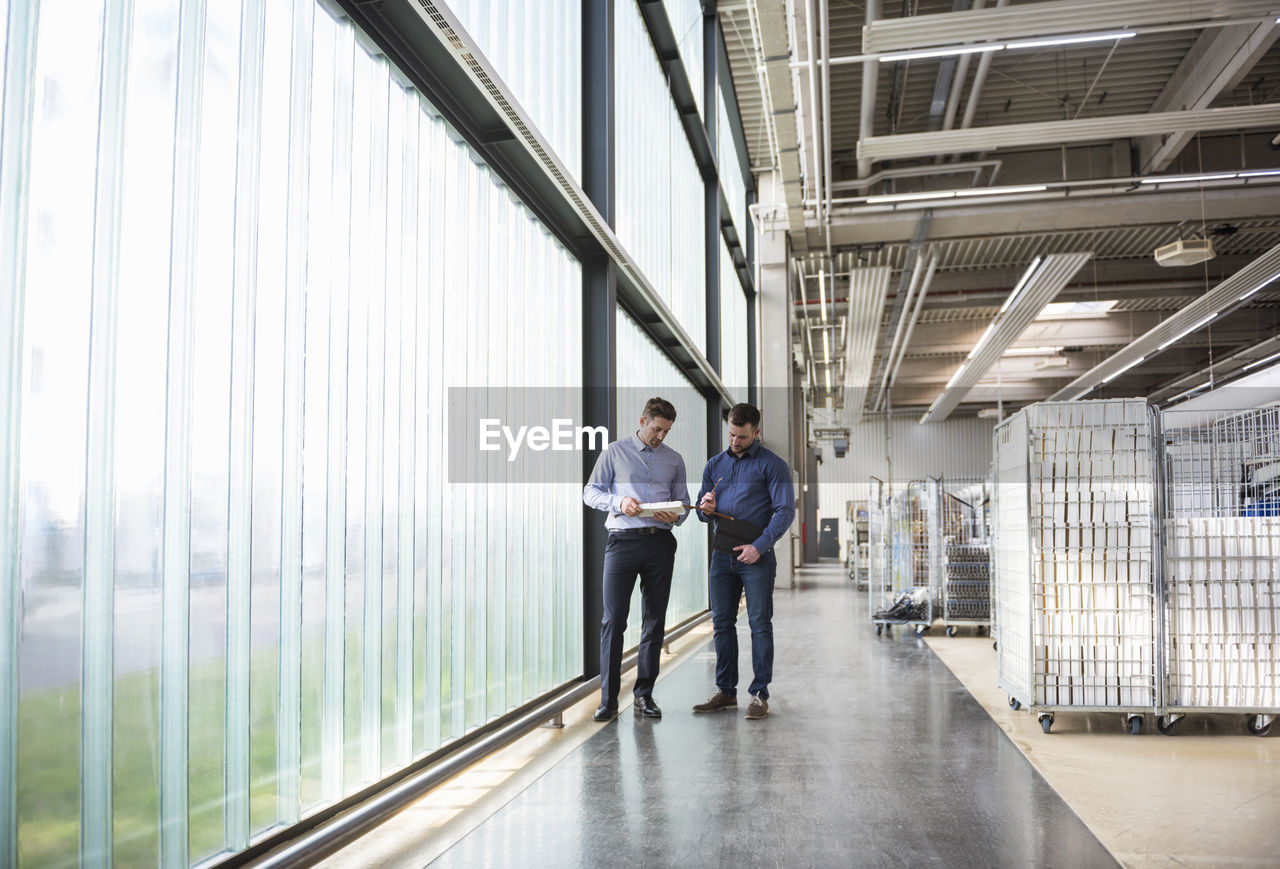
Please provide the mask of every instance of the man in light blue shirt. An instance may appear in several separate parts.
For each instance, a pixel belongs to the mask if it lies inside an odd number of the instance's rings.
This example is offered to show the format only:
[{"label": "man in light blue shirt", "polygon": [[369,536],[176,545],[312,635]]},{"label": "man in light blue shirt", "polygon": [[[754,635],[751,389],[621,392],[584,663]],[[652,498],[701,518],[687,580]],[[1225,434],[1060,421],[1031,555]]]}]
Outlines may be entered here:
[{"label": "man in light blue shirt", "polygon": [[671,528],[683,522],[688,513],[661,511],[641,518],[641,503],[669,502],[688,503],[686,469],[682,456],[662,443],[676,419],[676,410],[670,402],[655,396],[646,403],[638,430],[631,436],[611,443],[598,459],[582,496],[588,506],[606,512],[609,535],[603,570],[603,612],[600,641],[602,702],[592,717],[597,721],[608,721],[617,713],[623,638],[637,574],[640,578],[642,619],[634,698],[635,715],[659,719],[662,713],[652,697],[665,630],[665,613],[669,597],[677,543]]}]

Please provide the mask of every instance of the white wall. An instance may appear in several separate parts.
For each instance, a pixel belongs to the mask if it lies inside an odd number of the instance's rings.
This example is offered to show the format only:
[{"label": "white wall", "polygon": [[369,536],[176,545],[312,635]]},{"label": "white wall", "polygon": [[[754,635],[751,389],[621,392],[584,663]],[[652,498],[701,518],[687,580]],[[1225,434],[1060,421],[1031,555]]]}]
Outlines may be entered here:
[{"label": "white wall", "polygon": [[[894,419],[889,424],[889,443],[895,492],[911,480],[934,476],[986,478],[991,460],[991,440],[995,419],[951,418],[941,423],[920,425],[915,418]],[[846,501],[867,499],[870,476],[887,480],[885,423],[881,420],[863,422],[852,428],[848,453],[841,459],[835,458],[830,443],[823,444],[822,462],[819,466],[819,517],[839,517],[843,529]]]}]

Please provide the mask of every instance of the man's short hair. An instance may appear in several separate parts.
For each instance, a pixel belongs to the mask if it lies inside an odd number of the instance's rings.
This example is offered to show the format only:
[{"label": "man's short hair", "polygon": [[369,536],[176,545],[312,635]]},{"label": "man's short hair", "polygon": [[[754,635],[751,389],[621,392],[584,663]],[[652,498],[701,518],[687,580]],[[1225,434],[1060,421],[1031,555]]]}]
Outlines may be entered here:
[{"label": "man's short hair", "polygon": [[748,425],[758,429],[761,417],[759,409],[747,403],[740,403],[733,406],[728,413],[728,420],[730,424],[737,426],[744,426]]},{"label": "man's short hair", "polygon": [[677,413],[672,403],[660,397],[653,397],[646,402],[642,416],[643,419],[652,419],[656,417],[660,417],[672,422],[676,420]]}]

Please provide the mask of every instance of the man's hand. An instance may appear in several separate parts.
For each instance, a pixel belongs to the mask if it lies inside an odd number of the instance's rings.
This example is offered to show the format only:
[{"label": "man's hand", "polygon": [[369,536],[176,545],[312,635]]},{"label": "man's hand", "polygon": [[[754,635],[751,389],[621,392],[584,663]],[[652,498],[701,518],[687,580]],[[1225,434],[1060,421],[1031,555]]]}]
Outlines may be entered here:
[{"label": "man's hand", "polygon": [[752,544],[748,544],[735,547],[733,547],[734,551],[739,552],[737,560],[746,564],[752,564],[757,562],[760,557],[760,553]]},{"label": "man's hand", "polygon": [[679,518],[679,514],[674,512],[666,511],[657,511],[653,514],[654,518],[661,522],[671,524],[675,523]]},{"label": "man's hand", "polygon": [[711,511],[715,511],[717,502],[714,492],[709,492],[703,496],[699,503],[699,506]]},{"label": "man's hand", "polygon": [[623,497],[620,507],[622,513],[629,516],[637,516],[641,511],[641,507],[640,503],[636,498],[630,497]]}]

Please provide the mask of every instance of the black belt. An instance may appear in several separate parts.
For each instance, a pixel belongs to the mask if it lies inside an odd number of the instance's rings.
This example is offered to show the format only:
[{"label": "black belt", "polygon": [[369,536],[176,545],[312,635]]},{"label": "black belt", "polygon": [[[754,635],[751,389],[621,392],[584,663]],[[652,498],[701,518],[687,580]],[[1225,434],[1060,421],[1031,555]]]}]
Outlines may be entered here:
[{"label": "black belt", "polygon": [[609,534],[630,535],[643,535],[654,534],[664,532],[670,533],[670,529],[656,526],[645,526],[647,527],[622,529],[610,529]]}]

